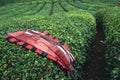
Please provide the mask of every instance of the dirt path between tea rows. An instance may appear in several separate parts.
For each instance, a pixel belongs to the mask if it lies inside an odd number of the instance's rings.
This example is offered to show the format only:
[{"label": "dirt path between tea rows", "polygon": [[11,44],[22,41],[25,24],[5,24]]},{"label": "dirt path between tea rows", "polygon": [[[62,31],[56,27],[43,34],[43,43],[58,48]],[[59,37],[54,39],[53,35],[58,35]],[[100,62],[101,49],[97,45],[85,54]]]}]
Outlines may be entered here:
[{"label": "dirt path between tea rows", "polygon": [[88,63],[87,61],[84,68],[85,70],[85,80],[107,80],[107,76],[105,68],[106,66],[106,62],[104,57],[105,51],[105,47],[101,41],[103,41],[105,37],[104,34],[103,29],[102,31],[101,27],[97,26],[96,30],[97,32],[95,39],[93,42],[92,48],[88,55],[89,55],[89,58]]}]

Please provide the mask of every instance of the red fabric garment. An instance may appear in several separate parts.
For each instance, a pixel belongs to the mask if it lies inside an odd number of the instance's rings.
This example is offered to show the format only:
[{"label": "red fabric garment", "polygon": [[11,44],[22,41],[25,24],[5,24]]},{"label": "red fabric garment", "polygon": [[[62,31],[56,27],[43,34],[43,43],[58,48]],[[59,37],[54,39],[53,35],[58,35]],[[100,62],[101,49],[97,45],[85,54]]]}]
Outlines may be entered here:
[{"label": "red fabric garment", "polygon": [[65,44],[60,44],[60,40],[59,39],[54,37],[48,33],[47,32],[43,32],[43,33],[37,31],[31,30],[27,31],[20,31],[12,33],[8,33],[8,36],[6,38],[9,42],[14,43],[21,46],[25,47],[25,48],[33,51],[37,53],[37,54],[47,58],[57,63],[61,66],[62,66],[62,68],[67,70],[68,72],[68,76],[70,76],[72,71],[74,71],[74,67],[72,65],[73,61],[75,61],[75,59],[71,52],[70,53],[70,48]]}]

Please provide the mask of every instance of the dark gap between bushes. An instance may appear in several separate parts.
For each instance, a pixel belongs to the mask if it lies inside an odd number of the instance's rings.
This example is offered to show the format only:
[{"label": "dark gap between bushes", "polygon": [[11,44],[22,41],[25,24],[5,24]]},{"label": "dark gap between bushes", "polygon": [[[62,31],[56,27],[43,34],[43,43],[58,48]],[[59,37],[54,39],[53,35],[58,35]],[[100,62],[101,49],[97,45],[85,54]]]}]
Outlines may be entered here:
[{"label": "dark gap between bushes", "polygon": [[50,16],[53,15],[54,11],[54,4],[55,4],[52,0],[51,5],[51,9],[49,14]]},{"label": "dark gap between bushes", "polygon": [[105,47],[103,43],[101,42],[104,41],[105,37],[104,32],[101,26],[99,25],[97,25],[96,30],[97,33],[92,45],[91,44],[91,49],[88,54],[89,56],[88,60],[87,61],[84,66],[84,72],[85,70],[84,74],[85,72],[84,77],[84,79],[87,80],[107,80],[107,73],[105,69],[106,65],[107,64],[104,56],[105,52]]}]

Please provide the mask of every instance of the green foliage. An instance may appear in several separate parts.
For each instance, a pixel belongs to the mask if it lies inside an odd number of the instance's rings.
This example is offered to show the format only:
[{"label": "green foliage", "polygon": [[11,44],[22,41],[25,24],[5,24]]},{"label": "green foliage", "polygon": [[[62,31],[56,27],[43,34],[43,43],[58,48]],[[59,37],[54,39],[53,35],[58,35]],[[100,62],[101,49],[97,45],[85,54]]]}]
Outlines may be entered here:
[{"label": "green foliage", "polygon": [[[91,14],[83,12],[76,11],[78,12],[71,11],[73,12],[54,14],[56,15],[50,16],[37,16],[39,15],[21,17],[17,18],[11,18],[4,20],[0,22],[0,34],[4,36],[9,32],[14,32],[19,30],[23,30],[32,29],[39,31],[46,31],[68,44],[70,46],[71,50],[74,55],[76,59],[76,64],[74,64],[75,68],[74,78],[76,80],[80,79],[83,80],[83,68],[82,68],[86,60],[87,53],[87,49],[89,49],[89,45],[90,43],[93,39],[95,35],[95,20],[94,18]],[[0,64],[0,75],[2,79],[31,79],[36,80],[34,79],[45,80],[69,80],[65,74],[58,65],[54,64],[53,63],[53,62],[45,58],[43,58],[39,56],[34,53],[23,48],[10,43],[9,43],[2,38],[4,37],[0,37],[1,42],[0,43],[0,59],[1,57]]]},{"label": "green foliage", "polygon": [[99,11],[98,10],[97,16],[97,20],[99,25],[102,26],[103,26],[103,28],[105,33],[106,39],[105,37],[106,52],[106,57],[105,55],[108,65],[107,70],[108,70],[110,77],[111,75],[111,80],[120,80],[120,9],[116,7],[115,8],[111,8],[103,9]]},{"label": "green foliage", "polygon": [[[8,4],[4,6],[0,6],[0,41],[1,39],[0,46],[0,59],[1,57],[0,64],[0,77],[3,79],[29,79],[50,80],[69,80],[65,75],[65,74],[60,68],[58,65],[52,63],[52,61],[46,59],[39,56],[34,53],[23,48],[9,43],[3,39],[3,35],[4,36],[9,32],[14,32],[19,30],[23,30],[32,29],[40,31],[47,31],[54,36],[59,38],[70,46],[72,50],[72,52],[75,56],[78,63],[73,66],[76,66],[75,76],[75,80],[83,79],[83,75],[82,77],[83,72],[82,68],[86,60],[87,52],[90,48],[89,49],[89,44],[94,37],[95,33],[95,21],[94,17],[90,14],[85,12],[92,12],[96,13],[96,10],[103,8],[112,7],[117,5],[118,0],[0,0],[0,5]],[[120,68],[118,64],[120,63],[120,43],[120,36],[119,38],[120,32],[120,10],[117,8],[108,8],[110,9],[105,9],[98,11],[97,16],[97,23],[101,26],[103,26],[106,38],[105,42],[106,48],[106,56],[105,56],[108,63],[108,65],[107,69],[109,73],[110,76],[111,74],[111,80],[119,80],[120,78]],[[56,2],[54,3],[53,14],[55,14],[56,15],[48,16],[50,12],[52,9],[52,2]],[[60,6],[59,1],[61,1],[61,6],[62,4],[63,8]],[[9,3],[13,3],[14,4],[9,4]]]},{"label": "green foliage", "polygon": [[[68,0],[0,0],[0,6],[3,5],[11,3],[20,3],[23,2],[21,3],[28,2],[55,2],[62,1],[63,2]],[[68,1],[72,1],[74,0],[70,0]]]},{"label": "green foliage", "polygon": [[[65,12],[74,11],[72,10],[79,11],[77,10],[81,11],[81,10],[83,11],[92,12],[92,13],[99,9],[104,8],[109,6],[110,7],[117,5],[116,3],[115,5],[113,4],[105,3],[101,2],[97,3],[99,2],[89,3],[85,3],[78,0],[75,1],[77,2],[75,2],[72,0],[61,0],[61,4],[60,6],[59,0],[35,0],[36,1],[30,0],[23,0],[25,1],[19,0],[21,1],[16,2],[16,0],[12,0],[17,3],[10,4],[4,5],[6,6],[1,6],[0,9],[0,20],[1,20],[12,17],[28,16],[33,15],[41,15],[43,16],[50,15],[52,10],[52,14],[57,13],[61,13]],[[54,4],[53,10],[52,7],[52,1],[56,2]],[[12,1],[10,0],[10,1],[11,3]],[[8,2],[9,4],[9,0]],[[62,8],[61,6],[62,4]]]},{"label": "green foliage", "polygon": [[[19,3],[10,4],[0,7],[0,20],[1,20],[12,17],[17,17],[26,16],[37,15],[41,16],[39,15],[46,16],[47,14],[47,17],[50,13],[51,7],[51,3],[47,3],[43,2],[42,3],[35,1],[33,1],[30,3],[31,2]],[[60,3],[54,3],[53,15],[55,13],[61,13],[65,12],[63,8],[58,4]],[[62,6],[65,6],[63,7],[69,11],[75,10],[79,10],[74,7],[70,5],[66,2],[61,2]]]}]

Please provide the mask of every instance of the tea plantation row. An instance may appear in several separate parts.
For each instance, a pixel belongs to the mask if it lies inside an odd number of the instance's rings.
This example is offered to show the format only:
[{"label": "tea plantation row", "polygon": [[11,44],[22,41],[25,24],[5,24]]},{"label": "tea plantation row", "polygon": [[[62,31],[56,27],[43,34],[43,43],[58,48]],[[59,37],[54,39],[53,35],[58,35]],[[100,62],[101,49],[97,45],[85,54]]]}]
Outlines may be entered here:
[{"label": "tea plantation row", "polygon": [[120,9],[116,7],[117,8],[111,8],[100,10],[97,14],[97,18],[98,24],[102,26],[106,37],[105,36],[105,40],[104,44],[106,45],[106,49],[105,56],[107,63],[107,69],[109,77],[109,79],[107,80],[120,80]]},{"label": "tea plantation row", "polygon": [[103,8],[110,6],[115,6],[112,4],[107,4],[103,3],[91,4],[90,2],[90,4],[79,1],[75,1],[77,2],[75,3],[72,1],[68,1],[70,0],[66,1],[66,0],[60,2],[62,3],[59,3],[59,2],[52,4],[53,3],[48,3],[44,1],[41,2],[37,1],[32,1],[30,0],[30,2],[24,2],[23,4],[23,2],[11,4],[6,5],[1,7],[0,10],[0,16],[1,14],[0,18],[1,20],[12,17],[28,16],[33,15],[45,15],[43,16],[49,15],[53,15],[55,13],[63,12],[67,12],[75,10],[80,10],[92,12],[92,13],[97,10]]},{"label": "tea plantation row", "polygon": [[61,2],[61,4],[64,8],[61,7],[59,3],[54,3],[54,7],[52,10],[51,6],[52,8],[52,5],[53,4],[44,2],[40,3],[35,2],[31,3],[19,3],[11,4],[4,6],[3,5],[0,9],[0,16],[1,14],[0,19],[3,19],[1,20],[12,17],[28,16],[35,15],[42,15],[46,16],[51,14],[52,13],[53,14],[61,12],[62,14],[62,12],[66,12],[67,10],[67,12],[73,10],[78,10],[76,8],[70,5],[66,2]]},{"label": "tea plantation row", "polygon": [[[8,32],[12,32],[22,30],[32,29],[40,31],[48,31],[48,32],[56,37],[60,38],[63,42],[67,43],[70,47],[72,52],[74,55],[76,59],[75,70],[74,76],[75,80],[81,79],[82,80],[83,80],[83,68],[82,68],[86,60],[87,52],[88,49],[89,51],[89,45],[94,38],[95,34],[95,20],[93,16],[91,14],[82,12],[71,12],[67,13],[64,13],[56,14],[52,16],[48,17],[42,16],[31,16],[15,18],[11,18],[2,22],[0,24],[0,34],[3,36],[5,36]],[[36,80],[34,79],[45,80],[68,80],[67,76],[65,74],[58,65],[55,64],[51,61],[41,57],[30,51],[28,51],[23,48],[7,42],[8,41],[3,40],[3,38],[4,37],[0,37],[0,56],[1,60],[0,65],[0,73],[1,79],[12,79],[10,80],[19,79],[31,79]]]},{"label": "tea plantation row", "polygon": [[[88,52],[90,48],[90,44],[94,38],[96,32],[95,28],[96,25],[94,17],[90,14],[85,12],[97,11],[96,10],[110,6],[114,6],[114,4],[106,4],[100,3],[94,4],[87,0],[80,0],[84,3],[82,3],[78,0],[66,1],[61,2],[61,3],[68,12],[67,13],[60,7],[59,3],[55,3],[54,6],[54,11],[52,12],[56,13],[52,16],[47,16],[50,14],[51,6],[51,2],[49,3],[42,2],[38,3],[40,1],[35,1],[29,0],[32,2],[25,3],[27,2],[21,3],[9,4],[5,6],[0,7],[0,59],[1,57],[0,64],[0,75],[1,79],[30,79],[51,80],[69,80],[65,74],[58,65],[52,63],[54,62],[51,61],[46,59],[39,56],[34,53],[23,48],[9,43],[2,38],[9,32],[14,32],[19,30],[23,30],[32,29],[40,31],[47,31],[54,36],[59,38],[70,46],[73,54],[74,54],[77,61],[74,65],[76,68],[74,75],[75,80],[79,80],[79,79],[83,80],[83,68],[82,68],[87,59],[87,52]],[[96,15],[97,20],[97,24],[101,25],[101,27],[103,27],[105,34],[105,38],[106,38],[104,43],[106,46],[106,53],[105,55],[107,63],[107,69],[109,77],[111,80],[119,80],[120,78],[120,65],[119,67],[120,61],[120,43],[120,23],[120,13],[119,8],[111,8],[109,9],[104,9],[99,11]],[[83,2],[89,2],[89,4],[85,3]],[[119,0],[113,0],[116,2]],[[45,0],[48,1],[53,1],[51,0]],[[77,2],[73,3],[75,2],[73,1],[79,1]]]}]

